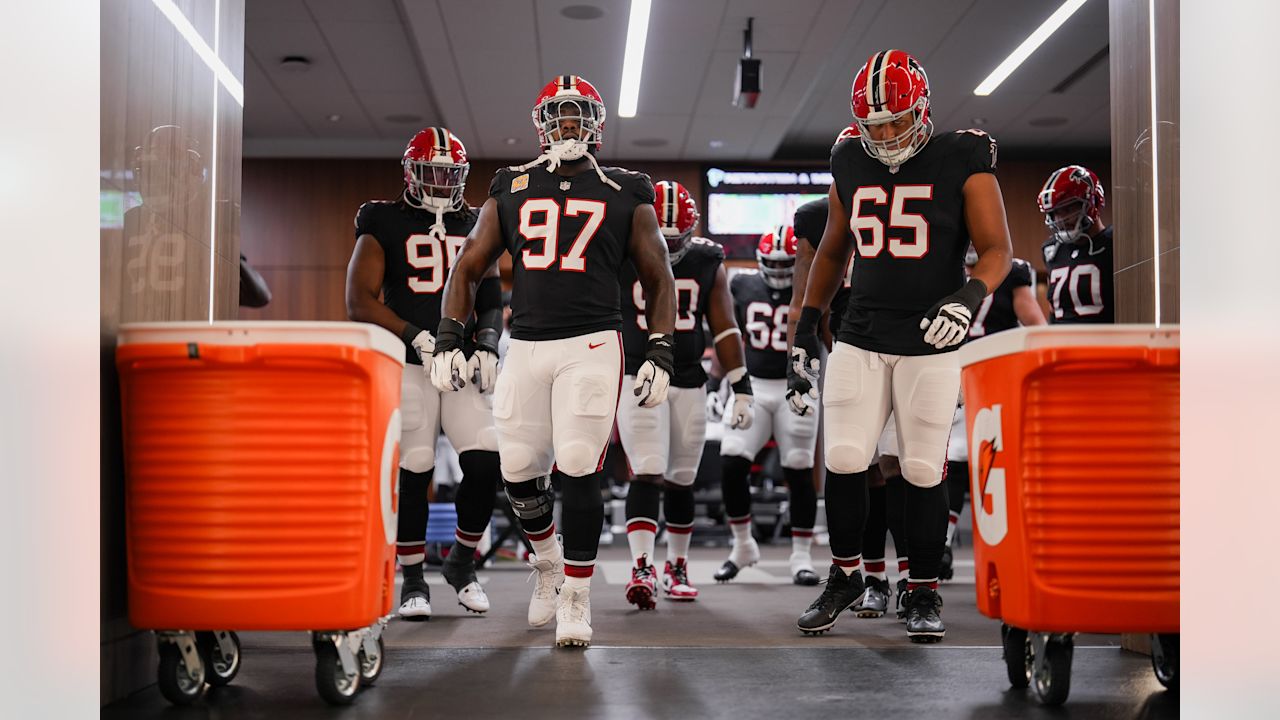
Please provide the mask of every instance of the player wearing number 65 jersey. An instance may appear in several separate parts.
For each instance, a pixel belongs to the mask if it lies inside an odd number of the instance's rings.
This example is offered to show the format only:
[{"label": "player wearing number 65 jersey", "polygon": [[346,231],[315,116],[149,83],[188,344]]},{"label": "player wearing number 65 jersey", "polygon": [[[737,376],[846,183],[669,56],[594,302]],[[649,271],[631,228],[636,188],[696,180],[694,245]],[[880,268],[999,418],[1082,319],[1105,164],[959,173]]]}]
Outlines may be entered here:
[{"label": "player wearing number 65 jersey", "polygon": [[480,286],[476,306],[477,321],[468,323],[466,333],[470,371],[480,381],[461,393],[443,395],[429,383],[423,362],[430,359],[436,341],[429,330],[439,324],[444,284],[461,244],[476,222],[476,216],[462,198],[469,167],[464,144],[445,128],[427,128],[413,136],[402,159],[406,188],[399,200],[365,202],[356,215],[356,245],[348,269],[346,299],[350,319],[375,323],[399,334],[406,344],[406,367],[402,376],[399,502],[397,554],[403,577],[399,615],[407,619],[428,619],[431,613],[428,588],[422,576],[428,511],[428,490],[435,462],[436,441],[442,428],[458,453],[463,475],[456,494],[457,523],[456,540],[442,571],[467,611],[486,612],[490,603],[475,577],[474,551],[491,517],[500,471],[490,397],[498,356],[497,343],[502,327],[501,289],[496,265],[490,265]]},{"label": "player wearing number 65 jersey", "polygon": [[1100,180],[1093,172],[1079,165],[1072,165],[1058,169],[1049,176],[1038,197],[1038,205],[1052,234],[1041,247],[1048,272],[1048,295],[1054,323],[1114,323],[1112,227],[1103,225],[1099,214],[1105,204],[1105,194]]},{"label": "player wearing number 65 jersey", "polygon": [[[670,600],[693,601],[699,593],[689,580],[687,562],[695,509],[693,485],[705,442],[707,414],[706,375],[700,362],[709,337],[704,328],[705,317],[721,367],[730,368],[727,376],[735,394],[730,426],[745,428],[752,424],[752,385],[743,362],[741,339],[723,266],[724,252],[717,243],[691,236],[698,220],[697,207],[687,190],[677,182],[657,182],[655,207],[667,246],[675,279],[676,303],[674,370],[667,402],[652,408],[621,402],[618,413],[618,430],[633,476],[626,499],[627,535],[633,558],[632,577],[625,590],[627,600],[641,609],[653,609],[658,574],[652,564],[660,503],[664,508],[667,528],[667,560],[660,579],[664,591]],[[642,366],[649,329],[643,285],[628,262],[621,276],[624,350],[627,377],[630,382]]]},{"label": "player wearing number 65 jersey", "polygon": [[[466,388],[467,379],[461,320],[469,315],[484,271],[505,251],[511,253],[513,268],[511,342],[495,387],[494,411],[503,476],[512,506],[536,552],[537,585],[529,607],[529,624],[540,627],[557,618],[556,645],[588,645],[592,635],[589,592],[603,518],[600,477],[618,403],[623,361],[618,273],[627,260],[633,265],[647,301],[646,320],[650,332],[634,386],[620,401],[654,407],[664,403],[673,368],[674,280],[654,208],[654,189],[647,175],[598,166],[592,153],[600,148],[606,109],[596,89],[579,76],[565,75],[543,87],[531,115],[544,153],[530,164],[497,171],[476,224],[463,247],[446,285],[444,310],[433,359],[432,382],[442,389]],[[562,472],[563,549],[556,538],[552,512],[555,500],[549,477],[553,464]]]},{"label": "player wearing number 65 jersey", "polygon": [[820,581],[812,566],[810,550],[816,513],[816,494],[812,472],[818,420],[814,412],[801,417],[786,410],[787,322],[791,300],[797,241],[792,227],[783,225],[762,236],[757,247],[758,272],[743,272],[732,278],[731,287],[738,324],[743,328],[747,368],[756,397],[756,419],[749,428],[726,427],[721,444],[723,498],[733,537],[733,547],[729,557],[715,573],[715,580],[727,583],[743,568],[758,562],[760,553],[751,531],[749,472],[754,460],[771,436],[776,440],[785,479],[789,487],[792,541],[791,570],[794,583],[809,586]]},{"label": "player wearing number 65 jersey", "polygon": [[[895,410],[904,479],[910,570],[906,618],[909,639],[919,642],[939,641],[945,633],[937,584],[948,514],[946,487],[941,483],[952,419],[959,393],[960,373],[953,350],[966,338],[974,314],[990,289],[1000,286],[1010,268],[1011,247],[999,186],[995,178],[996,142],[984,132],[973,130],[935,136],[930,118],[930,88],[922,65],[906,52],[891,50],[874,54],[855,75],[851,100],[853,119],[859,128],[859,142],[839,142],[832,151],[828,222],[811,269],[791,355],[797,372],[789,381],[791,393],[812,394],[820,371],[818,321],[837,290],[851,253],[856,248],[848,306],[827,368],[823,393],[826,506],[833,561],[825,589],[796,622],[802,633],[824,633],[865,591],[859,570],[868,503],[868,470],[890,411]],[[971,240],[979,260],[966,283],[963,258]]]}]

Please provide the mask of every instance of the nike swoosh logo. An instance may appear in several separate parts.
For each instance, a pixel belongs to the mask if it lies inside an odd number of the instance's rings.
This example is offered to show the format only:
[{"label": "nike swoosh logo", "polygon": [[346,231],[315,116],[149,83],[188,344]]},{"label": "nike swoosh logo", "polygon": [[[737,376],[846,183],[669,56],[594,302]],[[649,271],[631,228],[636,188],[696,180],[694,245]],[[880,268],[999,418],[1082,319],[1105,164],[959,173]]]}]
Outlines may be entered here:
[{"label": "nike swoosh logo", "polygon": [[601,347],[607,343],[602,342],[601,343],[589,344],[589,349],[595,349]]}]

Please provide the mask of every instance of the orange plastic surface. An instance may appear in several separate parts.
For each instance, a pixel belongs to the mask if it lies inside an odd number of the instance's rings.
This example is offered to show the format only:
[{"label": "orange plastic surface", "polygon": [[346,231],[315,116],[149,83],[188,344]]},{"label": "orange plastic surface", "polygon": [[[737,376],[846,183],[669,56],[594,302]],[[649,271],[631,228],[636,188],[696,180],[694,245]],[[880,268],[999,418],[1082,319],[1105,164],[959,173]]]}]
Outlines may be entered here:
[{"label": "orange plastic surface", "polygon": [[395,514],[398,464],[400,364],[377,351],[337,345],[289,344],[234,346],[167,344],[120,345],[116,353],[121,382],[127,489],[127,532],[130,621],[136,628],[157,629],[321,630],[359,628],[390,612],[393,592]]},{"label": "orange plastic surface", "polygon": [[1179,349],[1120,346],[1045,348],[992,358],[963,369],[974,523],[977,604],[981,613],[1020,628],[1049,632],[1177,632],[1179,628]]}]

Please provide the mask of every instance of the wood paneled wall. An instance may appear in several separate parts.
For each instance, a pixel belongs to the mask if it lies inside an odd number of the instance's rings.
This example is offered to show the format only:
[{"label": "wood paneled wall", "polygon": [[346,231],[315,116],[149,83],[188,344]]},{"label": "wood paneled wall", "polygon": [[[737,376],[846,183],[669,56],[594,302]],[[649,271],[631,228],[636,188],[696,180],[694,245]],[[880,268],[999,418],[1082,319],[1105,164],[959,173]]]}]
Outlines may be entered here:
[{"label": "wood paneled wall", "polygon": [[[336,160],[250,159],[244,163],[242,249],[253,266],[260,271],[272,289],[273,301],[263,309],[240,308],[242,319],[345,320],[344,297],[345,268],[354,244],[353,220],[356,210],[365,200],[396,198],[404,185],[396,159]],[[1109,191],[1110,165],[1105,159],[1067,154],[1042,160],[1001,160],[999,174],[1016,255],[1044,270],[1039,248],[1045,237],[1043,217],[1036,208],[1036,196],[1044,181],[1054,169],[1076,161],[1087,165],[1097,172]],[[701,203],[703,196],[703,165],[689,162],[620,163],[656,178],[681,181]],[[489,182],[497,168],[515,161],[474,161],[465,197],[477,207],[487,196]],[[509,257],[503,256],[504,271],[509,272]]]}]

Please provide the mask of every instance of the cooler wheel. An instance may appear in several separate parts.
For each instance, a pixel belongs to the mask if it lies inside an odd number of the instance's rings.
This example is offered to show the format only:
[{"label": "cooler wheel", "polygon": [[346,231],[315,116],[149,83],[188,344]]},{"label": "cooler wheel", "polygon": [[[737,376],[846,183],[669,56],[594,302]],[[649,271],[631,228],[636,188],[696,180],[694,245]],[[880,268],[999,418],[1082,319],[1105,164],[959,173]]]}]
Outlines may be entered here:
[{"label": "cooler wheel", "polygon": [[241,661],[241,645],[237,634],[233,631],[206,631],[197,633],[197,643],[201,658],[206,668],[207,681],[211,686],[220,687],[229,684],[239,672]]},{"label": "cooler wheel", "polygon": [[1003,654],[1008,679],[1011,686],[1016,689],[1024,689],[1029,686],[1032,674],[1033,656],[1027,630],[1022,629],[1002,624],[1001,631]]},{"label": "cooler wheel", "polygon": [[205,688],[206,676],[205,664],[200,659],[195,636],[188,632],[161,635],[158,644],[159,658],[157,677],[159,688],[163,696],[174,705],[189,705],[201,697]]},{"label": "cooler wheel", "polygon": [[1179,687],[1179,656],[1180,634],[1151,634],[1151,658],[1153,669],[1158,680],[1166,689],[1177,693]]},{"label": "cooler wheel", "polygon": [[1032,665],[1032,680],[1035,691],[1041,704],[1051,706],[1061,705],[1068,697],[1070,690],[1071,667],[1073,651],[1073,635],[1067,634],[1033,633],[1031,637],[1033,658]]}]

